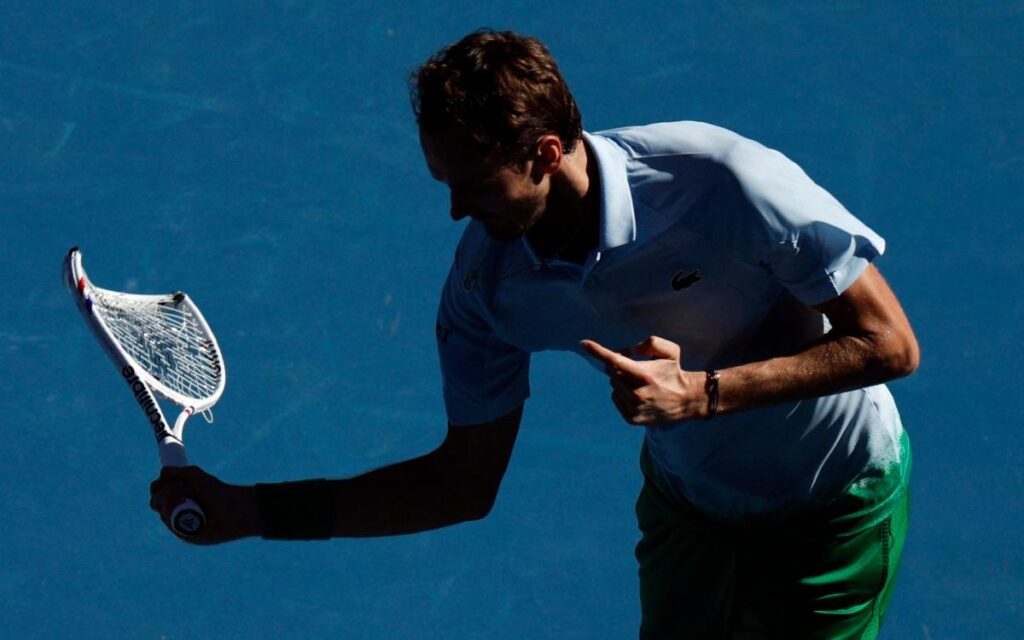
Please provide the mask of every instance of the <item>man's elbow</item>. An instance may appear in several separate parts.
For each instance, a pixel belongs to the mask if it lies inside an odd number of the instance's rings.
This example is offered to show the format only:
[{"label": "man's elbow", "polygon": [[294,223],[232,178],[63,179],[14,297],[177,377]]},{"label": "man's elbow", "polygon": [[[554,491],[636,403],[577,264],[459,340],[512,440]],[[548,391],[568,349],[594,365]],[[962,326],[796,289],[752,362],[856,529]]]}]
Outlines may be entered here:
[{"label": "man's elbow", "polygon": [[897,340],[892,340],[883,360],[883,367],[888,378],[893,379],[905,377],[915,372],[920,364],[920,347],[914,335],[902,336]]},{"label": "man's elbow", "polygon": [[466,497],[463,501],[463,506],[462,513],[464,521],[475,521],[484,519],[492,510],[496,502],[497,496],[497,488],[492,489],[488,487],[481,487],[474,490],[468,491]]},{"label": "man's elbow", "polygon": [[490,514],[496,502],[498,490],[498,484],[490,481],[486,481],[475,475],[460,475],[449,477],[446,483],[444,510],[452,522],[464,522],[480,520]]},{"label": "man's elbow", "polygon": [[466,522],[482,520],[489,515],[493,508],[495,501],[490,501],[473,505],[473,507],[465,511],[463,520]]}]

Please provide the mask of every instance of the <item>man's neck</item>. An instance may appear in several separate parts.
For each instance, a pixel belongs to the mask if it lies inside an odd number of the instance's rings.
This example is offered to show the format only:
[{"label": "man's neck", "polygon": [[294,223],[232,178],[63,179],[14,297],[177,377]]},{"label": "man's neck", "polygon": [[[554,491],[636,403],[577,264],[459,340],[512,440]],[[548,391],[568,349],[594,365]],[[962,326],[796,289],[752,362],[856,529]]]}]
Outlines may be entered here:
[{"label": "man's neck", "polygon": [[572,154],[565,156],[563,169],[553,178],[546,212],[527,236],[533,248],[543,260],[561,259],[582,265],[598,244],[600,220],[600,181],[596,164],[588,152],[585,142],[581,138]]}]

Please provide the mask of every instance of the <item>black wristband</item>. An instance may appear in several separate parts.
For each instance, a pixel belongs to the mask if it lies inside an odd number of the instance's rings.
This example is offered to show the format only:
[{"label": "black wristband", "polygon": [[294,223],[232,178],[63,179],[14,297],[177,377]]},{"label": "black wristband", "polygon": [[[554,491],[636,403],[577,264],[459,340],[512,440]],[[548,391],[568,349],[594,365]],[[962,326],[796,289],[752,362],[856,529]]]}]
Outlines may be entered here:
[{"label": "black wristband", "polygon": [[706,377],[705,389],[708,396],[708,403],[707,408],[708,412],[705,419],[711,419],[717,414],[719,402],[719,372],[712,370],[707,370]]},{"label": "black wristband", "polygon": [[325,539],[332,537],[334,524],[333,499],[329,481],[322,479],[303,481],[256,485],[257,504],[263,524],[262,538],[266,539],[289,540],[302,540]]}]

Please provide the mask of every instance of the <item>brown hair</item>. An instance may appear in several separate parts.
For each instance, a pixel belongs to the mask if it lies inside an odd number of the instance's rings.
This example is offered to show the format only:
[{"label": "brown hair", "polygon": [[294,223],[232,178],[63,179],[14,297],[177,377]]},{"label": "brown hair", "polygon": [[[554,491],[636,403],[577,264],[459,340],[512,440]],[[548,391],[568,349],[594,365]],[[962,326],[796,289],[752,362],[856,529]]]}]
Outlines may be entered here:
[{"label": "brown hair", "polygon": [[522,163],[527,159],[539,138],[546,134],[558,134],[566,153],[571,152],[582,135],[581,117],[575,101],[550,52],[539,40],[512,32],[481,29],[440,50],[413,72],[410,79],[411,101],[418,125],[428,133],[440,133],[454,128],[463,130],[478,144],[485,160],[496,160],[504,165]]}]

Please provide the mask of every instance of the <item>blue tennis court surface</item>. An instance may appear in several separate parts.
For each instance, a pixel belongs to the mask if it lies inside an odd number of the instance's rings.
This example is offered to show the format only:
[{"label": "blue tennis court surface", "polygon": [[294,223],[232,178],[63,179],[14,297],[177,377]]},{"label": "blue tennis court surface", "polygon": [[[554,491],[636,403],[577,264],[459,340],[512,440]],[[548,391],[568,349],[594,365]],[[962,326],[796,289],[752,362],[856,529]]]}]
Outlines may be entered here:
[{"label": "blue tennis court surface", "polygon": [[1017,2],[800,3],[796,2],[575,3],[195,2],[0,2],[0,267],[7,295],[0,309],[2,505],[0,588],[5,638],[629,638],[638,626],[632,505],[641,482],[636,463],[641,433],[618,420],[600,376],[565,353],[534,358],[531,401],[497,507],[486,520],[417,536],[296,544],[250,540],[209,549],[176,542],[148,509],[148,483],[158,471],[155,447],[119,378],[88,333],[60,282],[59,264],[68,247],[79,244],[97,285],[142,292],[185,289],[200,305],[220,338],[230,378],[213,426],[194,419],[187,436],[194,461],[232,483],[345,476],[424,453],[440,442],[445,430],[433,336],[436,299],[461,227],[447,219],[447,193],[425,170],[407,100],[406,74],[434,50],[480,26],[517,29],[548,42],[578,98],[588,130],[665,120],[696,119],[723,125],[785,152],[889,241],[880,267],[900,297],[920,338],[924,361],[917,375],[891,385],[915,445],[912,530],[884,638],[971,639],[1024,637],[1024,416],[1020,400],[1024,206],[1024,4]]}]

